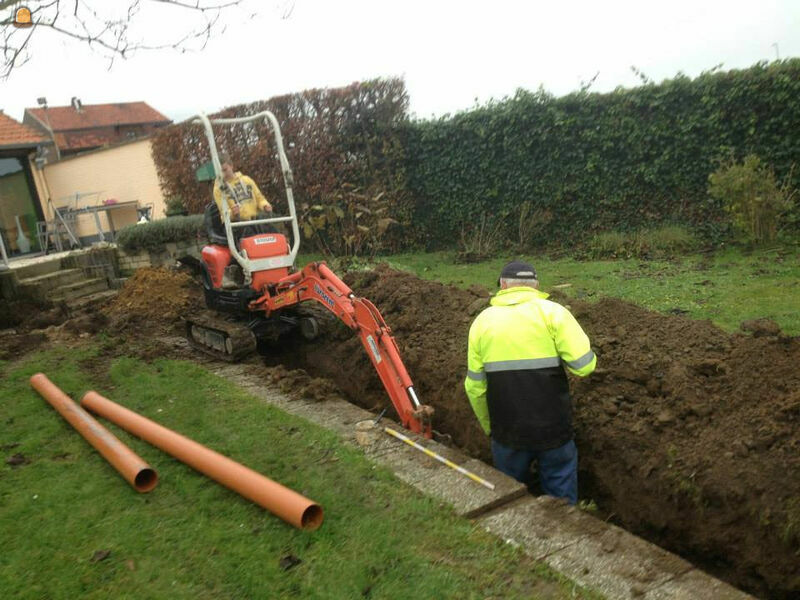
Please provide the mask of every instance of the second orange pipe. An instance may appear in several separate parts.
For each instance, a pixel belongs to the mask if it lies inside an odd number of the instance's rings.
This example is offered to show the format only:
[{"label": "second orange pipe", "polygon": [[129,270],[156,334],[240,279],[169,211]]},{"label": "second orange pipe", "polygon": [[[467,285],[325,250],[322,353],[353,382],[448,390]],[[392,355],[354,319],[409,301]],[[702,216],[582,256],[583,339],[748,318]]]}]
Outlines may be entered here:
[{"label": "second orange pipe", "polygon": [[299,528],[311,530],[317,529],[323,522],[323,511],[319,505],[290,489],[256,472],[241,464],[105,398],[93,391],[88,391],[81,400],[82,406],[164,451],[195,469],[263,507],[282,519]]}]

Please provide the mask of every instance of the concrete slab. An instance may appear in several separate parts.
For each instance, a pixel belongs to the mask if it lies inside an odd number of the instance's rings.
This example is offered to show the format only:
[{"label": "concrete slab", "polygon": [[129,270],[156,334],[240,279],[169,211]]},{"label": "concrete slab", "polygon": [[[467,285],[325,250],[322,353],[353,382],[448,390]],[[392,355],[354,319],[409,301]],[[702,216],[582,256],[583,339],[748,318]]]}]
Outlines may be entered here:
[{"label": "concrete slab", "polygon": [[752,600],[753,597],[697,569],[693,569],[676,578],[668,581],[649,591],[643,596],[641,600]]},{"label": "concrete slab", "polygon": [[[527,494],[526,486],[475,459],[465,460],[465,456],[460,459],[450,459],[455,463],[494,484],[496,489],[491,490],[460,473],[444,465],[436,469],[432,476],[424,480],[420,489],[424,494],[435,497],[451,505],[457,514],[468,518],[472,518]],[[437,465],[441,464],[420,453],[420,459],[427,460]]]},{"label": "concrete slab", "polygon": [[355,439],[355,423],[375,417],[369,412],[344,401],[331,400],[322,402],[313,400],[299,399],[290,401],[288,405],[284,405],[284,409],[291,413],[304,418],[314,423],[337,433],[343,437]]},{"label": "concrete slab", "polygon": [[[683,598],[671,594],[686,593],[686,598],[712,598],[717,597],[691,590],[694,584],[707,587],[708,583],[687,575],[696,570],[686,561],[621,529],[597,519],[559,500],[546,497],[528,497],[502,508],[479,521],[491,532],[521,546],[525,552],[576,582],[601,592],[611,598]],[[717,581],[723,591],[730,587]],[[737,599],[749,597],[745,594],[731,597]]]},{"label": "concrete slab", "polygon": [[73,300],[67,301],[67,306],[71,312],[84,312],[88,310],[101,305],[118,295],[119,291],[117,290],[107,290],[77,298]]},{"label": "concrete slab", "polygon": [[54,301],[67,300],[71,300],[108,290],[108,284],[106,280],[102,278],[96,278],[92,279],[88,279],[65,285],[53,289],[50,297]]},{"label": "concrete slab", "polygon": [[79,269],[63,269],[51,272],[19,280],[19,288],[22,294],[36,295],[39,290],[42,296],[48,291],[58,287],[78,282],[84,278],[83,272]]},{"label": "concrete slab", "polygon": [[600,534],[603,530],[603,523],[595,519],[587,519],[585,514],[562,501],[547,497],[526,496],[521,499],[479,519],[479,523],[490,532],[524,549],[526,553],[536,559],[540,560],[571,545],[578,543],[591,536]]},{"label": "concrete slab", "polygon": [[692,565],[686,561],[617,527],[603,523],[606,527],[600,534],[584,538],[580,543],[568,546],[548,556],[544,560],[551,567],[577,582],[597,590],[612,598],[640,598],[647,592],[692,569]]}]

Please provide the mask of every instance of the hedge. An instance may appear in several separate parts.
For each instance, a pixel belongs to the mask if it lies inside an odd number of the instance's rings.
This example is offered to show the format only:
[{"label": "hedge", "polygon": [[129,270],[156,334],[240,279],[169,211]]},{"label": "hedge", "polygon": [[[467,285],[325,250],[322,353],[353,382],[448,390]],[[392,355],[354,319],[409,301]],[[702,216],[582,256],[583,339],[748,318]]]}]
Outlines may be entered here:
[{"label": "hedge", "polygon": [[[527,235],[545,243],[569,244],[607,230],[631,231],[662,223],[687,225],[712,239],[727,234],[730,222],[719,201],[707,195],[708,178],[721,162],[754,154],[774,169],[779,180],[792,174],[794,187],[800,187],[800,168],[790,169],[800,158],[800,59],[789,59],[726,72],[707,72],[694,79],[681,75],[665,82],[600,94],[583,90],[557,99],[545,92],[519,90],[514,97],[459,114],[428,121],[408,121],[408,97],[401,79],[374,80],[332,90],[313,90],[224,109],[217,116],[236,116],[271,109],[279,119],[295,177],[295,195],[302,223],[321,247],[337,248],[336,240],[358,238],[358,229],[369,229],[373,249],[396,250],[403,246],[454,247],[460,239],[469,239],[471,227],[494,231],[497,224],[506,238]],[[199,212],[210,198],[210,184],[194,181],[195,169],[209,159],[203,128],[185,123],[159,130],[153,137],[153,154],[165,193],[181,197],[191,212]],[[219,129],[218,145],[229,151],[238,167],[255,178],[280,211],[283,197],[282,181],[270,135],[263,125]],[[346,191],[355,189],[361,197],[379,199],[382,204],[365,208],[400,225],[384,236],[370,222],[322,219],[322,214],[347,213]]]},{"label": "hedge", "polygon": [[[738,71],[705,73],[693,80],[683,75],[661,83],[602,94],[579,92],[558,99],[542,91],[534,93],[521,90],[512,98],[451,117],[411,123],[405,129],[408,189],[416,199],[414,222],[422,228],[429,245],[448,245],[464,226],[478,222],[484,213],[506,221],[510,236],[521,206],[527,201],[548,220],[545,241],[567,242],[607,229],[632,230],[659,222],[686,223],[712,236],[728,227],[721,205],[707,196],[708,177],[721,159],[756,154],[773,167],[780,178],[789,174],[792,164],[800,161],[800,59],[787,59]],[[800,185],[800,169],[794,169],[794,186]]]},{"label": "hedge", "polygon": [[206,235],[203,220],[203,215],[192,215],[188,216],[174,216],[145,223],[129,225],[118,232],[115,242],[125,251],[134,252],[140,250],[150,250],[154,251],[163,250],[165,244],[196,240],[205,240]]},{"label": "hedge", "polygon": [[[343,190],[357,188],[367,197],[391,198],[391,217],[402,223],[408,223],[411,213],[411,203],[403,198],[406,187],[403,172],[403,150],[398,125],[407,118],[408,98],[402,79],[377,79],[334,89],[316,89],[227,108],[211,116],[219,118],[246,116],[269,109],[279,121],[286,151],[294,176],[294,199],[301,220],[311,217],[312,207],[336,204]],[[153,137],[153,156],[165,195],[181,198],[189,212],[198,213],[210,201],[213,182],[195,181],[195,170],[211,158],[202,126],[185,122],[158,130]],[[228,151],[237,169],[252,177],[275,207],[277,213],[286,213],[284,184],[270,128],[262,122],[214,128],[218,149]]]}]

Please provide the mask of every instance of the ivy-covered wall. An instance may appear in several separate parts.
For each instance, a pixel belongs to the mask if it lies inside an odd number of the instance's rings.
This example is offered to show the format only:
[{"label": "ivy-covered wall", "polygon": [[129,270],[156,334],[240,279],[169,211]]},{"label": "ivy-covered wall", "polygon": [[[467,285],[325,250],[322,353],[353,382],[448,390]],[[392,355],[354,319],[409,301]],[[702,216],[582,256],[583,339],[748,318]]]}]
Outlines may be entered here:
[{"label": "ivy-covered wall", "polygon": [[[706,73],[693,80],[683,75],[664,82],[602,94],[579,92],[557,99],[541,91],[534,93],[521,90],[513,98],[440,120],[413,122],[406,127],[406,174],[411,195],[416,200],[414,224],[423,228],[428,246],[449,245],[462,229],[480,221],[481,215],[505,221],[510,236],[517,224],[521,204],[531,202],[536,217],[548,223],[541,233],[547,241],[568,242],[602,229],[631,229],[666,221],[686,223],[709,235],[725,225],[721,207],[707,196],[708,177],[720,159],[754,153],[774,168],[779,177],[787,176],[793,163],[800,163],[800,59],[788,59],[737,71]],[[794,169],[795,186],[800,186],[800,169]]]}]

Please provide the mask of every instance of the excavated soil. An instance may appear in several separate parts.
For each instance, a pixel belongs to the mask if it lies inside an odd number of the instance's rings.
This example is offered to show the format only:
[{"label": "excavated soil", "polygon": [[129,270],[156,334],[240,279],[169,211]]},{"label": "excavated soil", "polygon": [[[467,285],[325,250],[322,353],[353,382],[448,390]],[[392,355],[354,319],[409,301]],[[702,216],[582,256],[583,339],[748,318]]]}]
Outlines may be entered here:
[{"label": "excavated soil", "polygon": [[125,283],[122,293],[118,294],[111,303],[104,308],[104,313],[111,319],[115,330],[130,333],[152,329],[161,330],[166,327],[174,332],[182,331],[181,316],[203,307],[201,288],[188,272],[171,270],[165,267],[153,268],[138,269]]},{"label": "excavated soil", "polygon": [[[654,313],[613,298],[590,304],[561,298],[572,310],[592,340],[600,361],[597,373],[586,379],[570,378],[575,405],[576,440],[580,451],[580,497],[594,500],[605,516],[738,586],[765,597],[792,597],[800,593],[800,388],[800,338],[783,337],[773,322],[762,320],[745,324],[752,334],[727,334],[708,322]],[[489,446],[473,415],[462,388],[466,369],[466,340],[471,320],[488,303],[489,291],[476,286],[467,291],[382,267],[373,272],[347,274],[344,279],[359,295],[373,300],[392,329],[405,362],[423,402],[436,408],[436,429],[451,435],[456,445],[489,462]],[[271,360],[330,377],[352,400],[368,408],[377,409],[387,405],[386,396],[359,341],[344,328],[313,344],[298,342]]]},{"label": "excavated soil", "polygon": [[[595,500],[603,516],[683,556],[713,574],[762,597],[789,598],[800,596],[800,368],[800,339],[782,336],[774,323],[762,319],[744,324],[745,333],[728,335],[708,322],[654,313],[611,298],[590,304],[566,298],[555,299],[569,306],[590,337],[599,358],[598,371],[587,379],[571,378],[575,409],[576,440],[580,451],[580,498]],[[472,320],[488,302],[489,291],[476,286],[464,291],[383,267],[374,271],[350,273],[343,278],[359,295],[374,301],[391,327],[422,401],[436,408],[436,429],[452,436],[454,443],[474,456],[490,461],[488,441],[479,428],[463,392],[467,333]],[[307,389],[320,401],[343,392],[351,401],[377,411],[389,402],[359,341],[344,326],[335,326],[312,343],[293,337],[266,348],[267,378],[288,392]],[[141,269],[113,303],[103,308],[111,330],[126,341],[125,348],[146,347],[151,354],[167,350],[153,345],[153,338],[180,333],[180,315],[202,306],[201,287],[186,274],[162,269]]]}]

